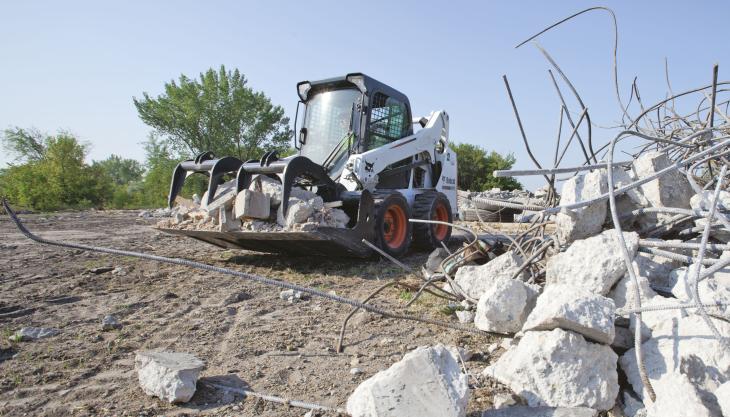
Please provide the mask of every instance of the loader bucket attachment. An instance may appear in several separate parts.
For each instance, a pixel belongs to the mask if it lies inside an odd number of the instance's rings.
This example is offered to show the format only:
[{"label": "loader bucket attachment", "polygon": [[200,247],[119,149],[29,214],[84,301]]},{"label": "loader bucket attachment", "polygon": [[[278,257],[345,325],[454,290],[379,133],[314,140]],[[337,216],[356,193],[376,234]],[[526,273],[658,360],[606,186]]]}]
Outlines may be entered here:
[{"label": "loader bucket attachment", "polygon": [[194,173],[201,173],[209,176],[209,182],[207,190],[207,201],[202,203],[207,204],[213,201],[217,187],[223,182],[224,175],[235,173],[244,162],[234,157],[226,157],[218,159],[214,159],[214,155],[210,152],[204,152],[199,154],[193,159],[187,160],[178,164],[173,173],[170,190],[168,197],[168,207],[172,208],[176,197],[182,189],[185,179],[190,175]]}]

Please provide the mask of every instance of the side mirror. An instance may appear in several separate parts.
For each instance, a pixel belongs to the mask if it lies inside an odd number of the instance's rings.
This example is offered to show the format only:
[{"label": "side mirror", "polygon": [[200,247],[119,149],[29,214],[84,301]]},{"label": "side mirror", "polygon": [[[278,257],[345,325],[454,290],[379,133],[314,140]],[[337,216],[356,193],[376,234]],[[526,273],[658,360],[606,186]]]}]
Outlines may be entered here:
[{"label": "side mirror", "polygon": [[304,145],[306,142],[307,133],[307,129],[306,127],[302,127],[299,132],[299,136],[298,140],[300,144],[300,145]]}]

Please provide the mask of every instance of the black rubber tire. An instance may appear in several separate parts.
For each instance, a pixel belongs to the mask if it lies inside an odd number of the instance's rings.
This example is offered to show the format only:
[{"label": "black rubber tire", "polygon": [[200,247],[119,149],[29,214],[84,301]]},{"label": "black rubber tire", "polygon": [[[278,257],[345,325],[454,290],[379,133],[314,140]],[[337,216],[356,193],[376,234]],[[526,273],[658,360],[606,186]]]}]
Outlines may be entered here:
[{"label": "black rubber tire", "polygon": [[[453,223],[453,215],[449,200],[442,192],[426,192],[416,196],[414,201],[413,218],[417,219],[430,220],[437,218],[436,213],[439,206],[445,207],[449,223]],[[435,224],[415,223],[413,228],[414,238],[414,245],[422,249],[441,248],[441,242],[448,243],[452,233],[452,227],[448,226],[445,237],[439,238],[436,234],[439,226]]]},{"label": "black rubber tire", "polygon": [[[411,218],[411,212],[406,199],[400,192],[388,193],[376,192],[374,196],[375,208],[375,233],[377,246],[390,255],[394,257],[399,257],[404,255],[410,247],[413,228],[412,223],[407,220]],[[385,217],[388,210],[391,206],[396,206],[402,210],[405,215],[405,235],[401,244],[395,247],[388,244],[385,237],[388,232]]]}]

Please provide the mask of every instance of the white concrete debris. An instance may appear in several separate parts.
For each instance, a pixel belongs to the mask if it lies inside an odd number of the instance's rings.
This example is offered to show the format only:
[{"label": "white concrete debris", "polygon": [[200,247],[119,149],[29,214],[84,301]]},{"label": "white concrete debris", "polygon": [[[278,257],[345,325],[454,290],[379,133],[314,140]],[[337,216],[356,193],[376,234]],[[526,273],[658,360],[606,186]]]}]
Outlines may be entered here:
[{"label": "white concrete debris", "polygon": [[55,336],[61,333],[61,331],[57,329],[51,328],[29,327],[23,327],[18,331],[8,338],[11,340],[16,341],[31,341],[50,337]]},{"label": "white concrete debris", "polygon": [[121,329],[123,326],[114,315],[105,315],[101,322],[103,331],[109,331],[114,330]]},{"label": "white concrete debris", "polygon": [[237,195],[234,206],[234,216],[236,219],[245,218],[268,219],[270,215],[270,197],[259,191],[244,189]]},{"label": "white concrete debris", "polygon": [[359,385],[347,400],[347,412],[354,417],[465,417],[469,394],[467,375],[463,374],[456,358],[444,345],[440,344],[432,347],[420,347],[404,356],[402,360],[396,363],[386,370],[379,372]]},{"label": "white concrete debris", "polygon": [[[690,185],[685,175],[675,169],[639,187],[642,193],[653,207],[667,207],[690,208],[689,201],[693,193]],[[633,161],[632,169],[638,179],[643,179],[654,174],[659,171],[672,165],[671,161],[665,153],[657,151],[645,152]],[[661,214],[658,217],[666,216],[671,217],[671,215]]]},{"label": "white concrete debris", "polygon": [[[674,318],[663,322],[652,329],[652,338],[642,344],[642,355],[648,378],[655,387],[672,374],[677,373],[686,375],[704,396],[703,392],[712,393],[723,383],[730,379],[730,354],[713,335],[702,318],[696,315],[681,318]],[[646,397],[637,367],[635,350],[631,349],[622,355],[619,362],[635,392],[643,398]],[[730,323],[714,318],[713,323],[721,334],[730,335]]]},{"label": "white concrete debris", "polygon": [[484,281],[485,288],[477,304],[474,324],[478,329],[492,332],[505,333],[515,333],[520,330],[528,315],[534,306],[537,295],[537,291],[521,281],[515,280],[502,276],[488,279]]},{"label": "white concrete debris", "polygon": [[568,408],[566,407],[552,407],[542,406],[538,407],[520,406],[507,407],[507,408],[487,410],[482,413],[482,417],[598,417],[600,411],[589,408],[583,407]]},{"label": "white concrete debris", "polygon": [[611,344],[615,335],[614,322],[615,308],[613,300],[593,293],[583,288],[557,284],[547,286],[537,300],[535,307],[528,317],[522,328],[523,332],[530,330],[551,330],[557,328],[574,331],[581,334],[587,338],[600,343]]},{"label": "white concrete debris", "polygon": [[645,415],[646,411],[645,407],[643,403],[634,392],[630,390],[622,390],[621,395],[622,411],[626,417],[637,417],[641,415]]},{"label": "white concrete debris", "polygon": [[142,351],[135,354],[135,369],[137,370],[139,383],[146,394],[154,396],[171,403],[188,402],[194,394],[198,377],[204,366],[204,362],[190,354],[175,352],[156,352]]},{"label": "white concrete debris", "polygon": [[492,377],[511,388],[513,392],[525,399],[529,406],[578,407],[586,407],[602,410],[607,410],[613,408],[619,388],[616,368],[617,356],[608,346],[588,342],[579,334],[559,329],[548,331],[530,331],[525,333],[518,345],[504,353],[497,362],[484,370],[484,375]]},{"label": "white concrete debris", "polygon": [[297,291],[292,289],[289,289],[281,291],[280,295],[280,299],[288,301],[290,303],[298,302],[299,301],[305,299],[305,295],[301,291]]},{"label": "white concrete debris", "polygon": [[[599,234],[582,240],[574,241],[567,250],[554,256],[548,260],[546,271],[546,285],[564,284],[583,287],[597,294],[606,295],[614,284],[628,271],[620,248],[620,243],[615,230],[607,230]],[[631,258],[635,255],[638,247],[638,234],[631,232],[623,232]]]},{"label": "white concrete debris", "polygon": [[457,310],[455,313],[460,323],[465,323],[463,324],[475,322],[474,321],[476,315],[474,311],[462,310]]},{"label": "white concrete debris", "polygon": [[208,193],[204,193],[201,204],[201,209],[206,210],[210,216],[213,216],[218,209],[223,208],[231,208],[234,200],[237,194],[236,189],[236,180],[230,180],[218,186],[216,190],[214,200],[207,204]]},{"label": "white concrete debris", "polygon": [[[669,259],[665,257],[657,255],[653,255],[648,253],[638,252],[634,258],[635,271],[638,271],[639,275],[645,277],[654,285],[663,288],[670,288],[674,285],[670,280],[669,276],[672,270],[676,269],[682,266],[682,262]],[[674,243],[680,243],[680,240],[668,240],[665,242]],[[646,239],[650,241],[655,239]]]},{"label": "white concrete debris", "polygon": [[[720,304],[716,307],[706,307],[705,309],[709,315],[724,319],[730,318],[730,273],[726,270],[722,270],[715,273],[711,276],[699,282],[698,289],[699,297],[703,304]],[[694,302],[694,281],[697,268],[695,263],[688,268],[683,267],[673,271],[673,275],[678,279],[671,291],[675,297],[688,303]],[[696,309],[687,309],[687,312],[692,313],[696,312]],[[704,271],[707,267],[702,267],[700,271]]]},{"label": "white concrete debris", "polygon": [[[573,210],[566,210],[558,213],[555,220],[558,240],[562,244],[569,243],[575,240],[585,238],[600,232],[606,218],[607,208],[607,200],[602,200],[591,204],[591,205]],[[593,170],[585,175],[578,175],[565,181],[561,190],[560,206],[591,199],[599,196],[608,191],[606,170]]]},{"label": "white concrete debris", "polygon": [[664,417],[668,416],[679,417],[720,417],[719,414],[712,411],[704,404],[700,394],[695,387],[685,375],[674,373],[669,373],[661,382],[653,385],[656,395],[656,401],[647,405],[647,417]]},{"label": "white concrete debris", "polygon": [[[707,190],[700,194],[696,194],[692,196],[689,203],[691,208],[695,210],[710,210],[712,200],[714,195],[714,191]],[[720,191],[718,199],[717,210],[724,212],[730,211],[730,192],[724,191]]]},{"label": "white concrete debris", "polygon": [[494,409],[502,409],[517,404],[517,402],[512,394],[505,393],[498,393],[493,396],[492,403]]},{"label": "white concrete debris", "polygon": [[[484,292],[492,285],[491,281],[500,278],[510,279],[518,270],[522,264],[522,259],[518,254],[513,251],[509,251],[482,265],[478,266],[468,265],[463,266],[458,269],[455,275],[454,281],[466,294],[469,298],[479,299]],[[516,279],[521,280],[527,277],[524,271],[518,275]]]},{"label": "white concrete debris", "polygon": [[716,391],[715,389],[714,395],[717,400],[719,406],[721,410],[723,416],[730,416],[730,380],[721,385]]},{"label": "white concrete debris", "polygon": [[249,187],[250,190],[257,190],[260,186],[260,191],[267,195],[270,199],[270,207],[275,208],[279,206],[281,202],[282,188],[282,184],[278,181],[265,175],[258,175],[252,179],[252,183]]}]

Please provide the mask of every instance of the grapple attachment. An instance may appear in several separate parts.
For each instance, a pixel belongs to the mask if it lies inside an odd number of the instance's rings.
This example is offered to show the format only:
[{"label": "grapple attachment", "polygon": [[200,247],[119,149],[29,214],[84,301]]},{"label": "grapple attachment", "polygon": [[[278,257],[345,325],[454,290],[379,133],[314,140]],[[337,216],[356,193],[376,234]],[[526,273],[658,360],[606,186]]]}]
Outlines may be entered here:
[{"label": "grapple attachment", "polygon": [[213,201],[218,185],[224,182],[223,178],[226,174],[230,174],[237,171],[244,162],[234,157],[226,157],[215,160],[212,152],[204,152],[199,154],[193,159],[186,160],[178,164],[173,173],[170,190],[168,197],[168,206],[172,208],[176,197],[182,189],[185,179],[193,173],[201,173],[209,176],[209,182],[207,191],[207,200],[203,204],[208,204]]}]

